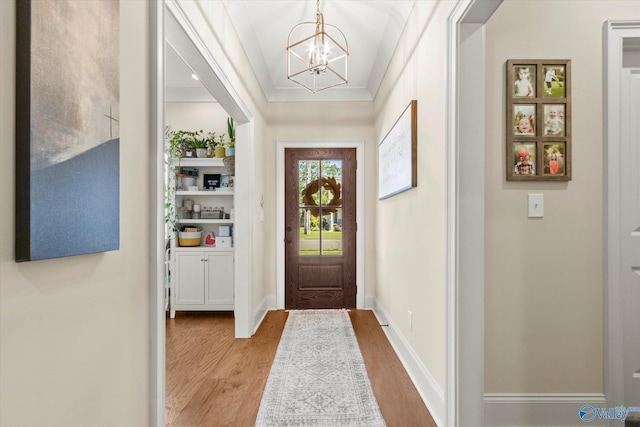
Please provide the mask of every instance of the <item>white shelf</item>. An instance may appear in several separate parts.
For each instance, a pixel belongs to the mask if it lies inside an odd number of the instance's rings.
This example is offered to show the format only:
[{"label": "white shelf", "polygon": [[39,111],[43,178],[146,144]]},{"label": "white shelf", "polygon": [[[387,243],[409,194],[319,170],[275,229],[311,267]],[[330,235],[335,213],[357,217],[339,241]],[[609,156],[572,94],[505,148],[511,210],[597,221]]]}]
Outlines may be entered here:
[{"label": "white shelf", "polygon": [[179,218],[178,223],[185,224],[189,223],[200,224],[229,224],[233,225],[234,221],[230,219],[180,219]]},{"label": "white shelf", "polygon": [[210,251],[215,252],[233,252],[235,248],[223,247],[216,247],[206,246],[176,246],[174,249],[175,251],[192,252]]},{"label": "white shelf", "polygon": [[171,164],[189,167],[224,167],[224,163],[222,158],[215,157],[213,158],[191,158],[171,159]]},{"label": "white shelf", "polygon": [[232,190],[208,191],[204,190],[194,191],[188,191],[180,190],[175,192],[176,196],[234,196],[234,191]]}]

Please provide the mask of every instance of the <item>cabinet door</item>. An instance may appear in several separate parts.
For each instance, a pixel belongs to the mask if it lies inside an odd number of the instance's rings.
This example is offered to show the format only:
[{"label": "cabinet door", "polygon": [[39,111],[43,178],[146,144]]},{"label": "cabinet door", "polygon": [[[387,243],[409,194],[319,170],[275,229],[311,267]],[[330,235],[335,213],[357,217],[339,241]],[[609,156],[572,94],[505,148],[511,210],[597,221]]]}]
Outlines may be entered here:
[{"label": "cabinet door", "polygon": [[176,252],[175,257],[176,275],[176,279],[174,283],[176,295],[176,304],[204,304],[205,299],[204,278],[204,254],[201,252]]},{"label": "cabinet door", "polygon": [[234,305],[234,263],[233,252],[211,252],[206,255],[206,274],[205,281],[207,285],[206,304],[223,304]]}]

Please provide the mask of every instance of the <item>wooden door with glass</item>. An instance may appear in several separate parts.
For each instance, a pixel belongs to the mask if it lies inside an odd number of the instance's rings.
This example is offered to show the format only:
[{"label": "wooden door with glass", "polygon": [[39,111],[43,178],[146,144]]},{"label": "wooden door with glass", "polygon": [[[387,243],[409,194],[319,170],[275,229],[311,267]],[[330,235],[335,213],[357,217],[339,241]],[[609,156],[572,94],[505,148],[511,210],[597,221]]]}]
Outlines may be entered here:
[{"label": "wooden door with glass", "polygon": [[356,150],[352,148],[287,148],[285,152],[285,303],[286,309],[353,308],[356,303]]}]

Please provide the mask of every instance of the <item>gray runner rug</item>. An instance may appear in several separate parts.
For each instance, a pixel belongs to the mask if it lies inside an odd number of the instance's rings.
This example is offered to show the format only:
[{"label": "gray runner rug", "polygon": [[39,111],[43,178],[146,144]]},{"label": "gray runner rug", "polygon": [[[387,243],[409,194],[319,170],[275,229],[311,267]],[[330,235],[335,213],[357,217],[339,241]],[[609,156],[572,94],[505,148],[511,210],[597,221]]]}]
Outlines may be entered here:
[{"label": "gray runner rug", "polygon": [[290,311],[267,382],[256,421],[256,426],[275,426],[279,427],[318,426],[328,427],[351,426],[376,427],[385,425],[371,387],[347,310],[296,310]]}]

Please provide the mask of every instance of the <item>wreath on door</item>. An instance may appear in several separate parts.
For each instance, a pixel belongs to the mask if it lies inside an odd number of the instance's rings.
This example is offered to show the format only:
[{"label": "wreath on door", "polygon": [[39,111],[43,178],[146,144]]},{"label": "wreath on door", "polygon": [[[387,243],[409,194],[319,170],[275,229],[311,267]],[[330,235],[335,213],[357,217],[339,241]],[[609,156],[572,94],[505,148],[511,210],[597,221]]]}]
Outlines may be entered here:
[{"label": "wreath on door", "polygon": [[[301,193],[304,206],[318,206],[318,204],[313,197],[314,194],[317,194],[320,188],[320,181],[323,189],[331,192],[332,196],[329,202],[325,206],[339,206],[342,204],[341,195],[341,184],[336,182],[336,178],[328,178],[324,177],[320,180],[315,180],[309,183]],[[331,213],[335,213],[339,210],[323,207],[323,216]],[[319,216],[319,209],[312,209],[309,210],[313,216]]]}]

